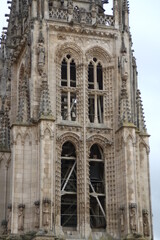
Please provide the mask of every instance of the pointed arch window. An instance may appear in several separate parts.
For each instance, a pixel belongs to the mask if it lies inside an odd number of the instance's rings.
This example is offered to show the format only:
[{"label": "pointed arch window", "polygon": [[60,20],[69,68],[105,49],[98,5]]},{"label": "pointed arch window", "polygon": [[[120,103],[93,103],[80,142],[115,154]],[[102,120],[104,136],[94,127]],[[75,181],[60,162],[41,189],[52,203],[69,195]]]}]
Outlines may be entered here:
[{"label": "pointed arch window", "polygon": [[76,151],[74,146],[71,142],[67,141],[69,142],[64,143],[62,148],[61,161],[61,226],[66,227],[76,227],[77,225],[77,170]]},{"label": "pointed arch window", "polygon": [[69,54],[62,60],[61,65],[61,114],[62,120],[76,121],[76,107],[77,103],[76,84],[76,64],[73,58]]},{"label": "pointed arch window", "polygon": [[95,58],[93,58],[92,62],[91,60],[88,66],[88,88],[89,94],[88,105],[89,103],[88,115],[89,121],[92,123],[103,123],[104,102],[103,89],[103,71],[101,63]]},{"label": "pointed arch window", "polygon": [[89,163],[90,169],[90,224],[91,228],[104,228],[106,227],[106,223],[105,196],[105,186],[104,169],[104,165],[103,152],[102,148],[99,145],[95,144],[91,146],[90,153],[90,160],[89,158],[90,165]]}]

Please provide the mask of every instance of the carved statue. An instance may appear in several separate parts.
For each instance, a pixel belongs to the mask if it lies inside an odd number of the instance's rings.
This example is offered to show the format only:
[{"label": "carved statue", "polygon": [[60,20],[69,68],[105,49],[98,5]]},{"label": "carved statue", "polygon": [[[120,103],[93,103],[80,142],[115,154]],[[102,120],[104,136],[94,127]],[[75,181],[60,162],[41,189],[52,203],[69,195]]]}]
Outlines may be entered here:
[{"label": "carved statue", "polygon": [[125,52],[124,54],[123,52],[121,60],[121,64],[122,78],[127,79],[128,77],[128,62],[126,56]]},{"label": "carved statue", "polygon": [[121,207],[120,210],[120,224],[121,232],[124,232],[125,228],[125,220],[124,211],[124,207]]},{"label": "carved statue", "polygon": [[149,224],[148,215],[148,211],[147,210],[143,210],[143,233],[145,237],[151,236],[150,235]]},{"label": "carved statue", "polygon": [[24,204],[20,204],[18,207],[18,229],[19,231],[23,231],[24,229],[24,211],[25,205]]},{"label": "carved statue", "polygon": [[39,228],[40,214],[40,207],[39,209],[40,205],[40,203],[41,202],[37,201],[33,204],[35,204],[35,228]]},{"label": "carved statue", "polygon": [[129,209],[130,224],[130,229],[132,233],[136,233],[136,205],[134,204],[130,204]]},{"label": "carved statue", "polygon": [[43,201],[43,225],[44,227],[48,227],[50,223],[50,200],[46,199]]},{"label": "carved statue", "polygon": [[7,220],[7,230],[9,234],[11,231],[11,225],[12,211],[12,206],[10,203],[8,206]]},{"label": "carved statue", "polygon": [[45,51],[44,44],[43,43],[39,43],[38,46],[38,70],[40,74],[41,75],[42,75],[45,63]]}]

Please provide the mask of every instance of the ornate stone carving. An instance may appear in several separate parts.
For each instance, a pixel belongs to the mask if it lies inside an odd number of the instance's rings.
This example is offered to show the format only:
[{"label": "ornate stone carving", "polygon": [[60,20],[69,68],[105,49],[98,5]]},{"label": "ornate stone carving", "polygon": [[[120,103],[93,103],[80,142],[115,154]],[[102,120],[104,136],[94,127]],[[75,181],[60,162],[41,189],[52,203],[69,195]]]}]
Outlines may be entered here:
[{"label": "ornate stone carving", "polygon": [[143,233],[145,237],[149,237],[150,235],[149,221],[148,210],[143,209],[145,210],[142,211],[143,215]]},{"label": "ornate stone carving", "polygon": [[23,204],[19,204],[18,207],[18,231],[23,231],[24,229],[24,213],[25,205]]},{"label": "ornate stone carving", "polygon": [[40,214],[40,201],[36,201],[34,202],[35,208],[35,228],[39,228]]},{"label": "ornate stone carving", "polygon": [[129,212],[130,226],[131,233],[134,233],[132,234],[136,233],[137,227],[137,205],[135,203],[131,203],[129,206]]}]

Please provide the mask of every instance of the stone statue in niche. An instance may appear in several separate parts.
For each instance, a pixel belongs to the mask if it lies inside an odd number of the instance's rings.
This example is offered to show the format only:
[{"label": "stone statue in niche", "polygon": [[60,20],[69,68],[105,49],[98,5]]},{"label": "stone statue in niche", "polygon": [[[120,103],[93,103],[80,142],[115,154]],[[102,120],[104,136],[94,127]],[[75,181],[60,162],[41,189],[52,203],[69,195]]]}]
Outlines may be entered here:
[{"label": "stone statue in niche", "polygon": [[24,213],[25,205],[23,204],[19,204],[18,207],[18,231],[23,231],[24,229]]},{"label": "stone statue in niche", "polygon": [[137,228],[136,224],[137,226],[136,221],[136,215],[137,211],[136,204],[130,204],[129,207],[129,213],[130,225],[130,229],[132,233],[136,233],[136,229]]},{"label": "stone statue in niche", "polygon": [[149,223],[148,215],[148,211],[147,210],[143,210],[143,231],[144,237],[146,237],[150,236]]},{"label": "stone statue in niche", "polygon": [[125,228],[125,217],[124,212],[125,210],[124,206],[121,206],[120,209],[120,224],[121,232],[124,232]]},{"label": "stone statue in niche", "polygon": [[44,42],[44,38],[42,32],[40,31],[38,42],[38,48],[37,46],[38,56],[38,70],[40,75],[42,75],[44,71],[45,59],[45,51]]},{"label": "stone statue in niche", "polygon": [[50,200],[48,199],[44,199],[43,202],[43,226],[46,228],[48,228],[50,224]]},{"label": "stone statue in niche", "polygon": [[128,77],[128,61],[126,55],[126,54],[124,51],[122,54],[121,61],[121,65],[122,79],[127,79]]},{"label": "stone statue in niche", "polygon": [[43,71],[44,71],[45,59],[45,51],[44,44],[43,43],[39,43],[38,46],[38,70],[40,75],[42,75]]},{"label": "stone statue in niche", "polygon": [[34,206],[35,204],[35,228],[39,228],[40,214],[40,202],[39,201],[35,201]]},{"label": "stone statue in niche", "polygon": [[11,225],[12,211],[12,206],[10,203],[8,206],[7,219],[7,232],[10,233],[11,231]]}]

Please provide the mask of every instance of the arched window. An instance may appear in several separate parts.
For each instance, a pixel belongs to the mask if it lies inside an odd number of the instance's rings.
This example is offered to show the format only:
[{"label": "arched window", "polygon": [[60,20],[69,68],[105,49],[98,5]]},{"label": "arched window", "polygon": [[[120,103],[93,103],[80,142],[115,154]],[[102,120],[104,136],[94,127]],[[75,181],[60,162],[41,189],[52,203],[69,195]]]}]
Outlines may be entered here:
[{"label": "arched window", "polygon": [[89,112],[88,116],[91,123],[103,123],[103,108],[104,110],[103,101],[104,101],[103,98],[103,72],[101,63],[95,58],[93,58],[93,60],[89,63],[88,68],[88,85],[89,97],[88,104],[89,102],[89,107],[88,112]]},{"label": "arched window", "polygon": [[76,65],[73,58],[72,58],[70,54],[69,54],[62,60],[61,67],[61,114],[62,120],[76,121],[76,105],[77,101],[76,90]]},{"label": "arched window", "polygon": [[77,225],[77,172],[76,151],[74,146],[72,143],[68,141],[69,142],[64,143],[62,148],[61,161],[61,226],[66,227],[76,227]]},{"label": "arched window", "polygon": [[95,144],[91,146],[90,153],[90,201],[90,224],[91,228],[105,228],[106,226],[106,219],[105,200],[105,188],[104,169],[104,165],[103,152],[102,148],[99,145]]}]

